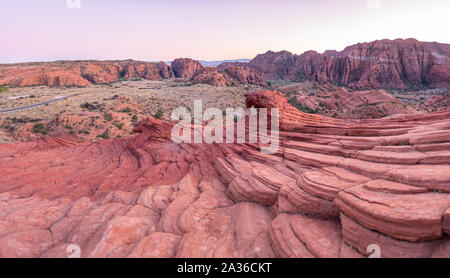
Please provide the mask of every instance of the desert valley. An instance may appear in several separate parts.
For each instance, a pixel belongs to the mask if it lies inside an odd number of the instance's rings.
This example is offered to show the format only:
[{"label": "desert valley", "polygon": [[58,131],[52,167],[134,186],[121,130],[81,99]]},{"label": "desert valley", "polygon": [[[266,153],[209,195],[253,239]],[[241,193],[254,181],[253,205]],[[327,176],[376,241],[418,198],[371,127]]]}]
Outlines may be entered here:
[{"label": "desert valley", "polygon": [[[86,60],[0,64],[0,257],[66,258],[69,246],[79,246],[81,257],[176,258],[208,257],[269,258],[359,258],[373,256],[373,245],[380,249],[381,257],[450,257],[450,44],[411,39],[388,39],[350,45],[341,51],[329,50],[322,53],[308,51],[301,54],[268,51],[248,61],[227,61],[213,66],[188,58],[156,63],[131,60],[105,61]],[[273,155],[260,153],[261,143],[174,143],[169,136],[175,123],[171,118],[171,112],[179,106],[193,112],[195,100],[203,100],[204,109],[216,107],[226,113],[226,108],[278,108],[280,114],[279,151]],[[235,118],[235,126],[248,117]]]}]

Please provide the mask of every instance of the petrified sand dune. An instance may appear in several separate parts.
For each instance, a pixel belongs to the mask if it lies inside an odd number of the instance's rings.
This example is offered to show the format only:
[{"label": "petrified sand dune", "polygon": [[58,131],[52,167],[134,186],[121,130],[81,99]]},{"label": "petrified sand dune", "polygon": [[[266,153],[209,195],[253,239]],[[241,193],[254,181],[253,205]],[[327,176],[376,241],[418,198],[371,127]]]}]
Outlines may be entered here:
[{"label": "petrified sand dune", "polygon": [[247,106],[277,108],[281,111],[280,150],[275,155],[261,154],[256,144],[175,144],[169,139],[172,123],[151,119],[140,122],[135,129],[137,136],[92,143],[79,142],[71,137],[45,138],[36,142],[0,146],[0,257],[68,257],[67,247],[71,244],[80,245],[82,257],[364,257],[369,255],[367,247],[372,244],[380,245],[381,257],[450,257],[450,111],[417,115],[397,116],[376,120],[339,120],[303,113],[290,106],[283,95],[275,92],[261,91],[247,94]]}]

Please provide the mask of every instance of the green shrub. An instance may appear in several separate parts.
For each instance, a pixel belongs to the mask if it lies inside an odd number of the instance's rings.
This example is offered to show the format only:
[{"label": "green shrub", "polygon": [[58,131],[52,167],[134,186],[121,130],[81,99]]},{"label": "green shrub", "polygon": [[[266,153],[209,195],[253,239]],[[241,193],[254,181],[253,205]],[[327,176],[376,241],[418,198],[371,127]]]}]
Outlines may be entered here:
[{"label": "green shrub", "polygon": [[308,113],[313,114],[317,113],[317,110],[311,109],[310,107],[304,106],[300,103],[299,104],[295,98],[290,98],[288,102],[296,108],[301,111],[305,113]]},{"label": "green shrub", "polygon": [[161,108],[155,113],[154,117],[158,119],[161,119],[164,114],[164,112]]},{"label": "green shrub", "polygon": [[41,133],[43,135],[47,135],[50,131],[51,130],[47,127],[45,127],[45,125],[41,123],[38,123],[34,125],[32,131],[34,133]]},{"label": "green shrub", "polygon": [[12,132],[17,128],[9,123],[7,124],[5,124],[0,127],[3,128],[9,132]]},{"label": "green shrub", "polygon": [[123,123],[114,123],[115,126],[120,130],[124,129],[123,128]]},{"label": "green shrub", "polygon": [[2,93],[7,91],[10,89],[7,87],[0,87],[0,93]]},{"label": "green shrub", "polygon": [[133,115],[132,118],[131,122],[132,121],[135,125],[137,123],[138,119],[137,115]]},{"label": "green shrub", "polygon": [[126,113],[130,113],[133,111],[128,107],[124,109],[120,112]]},{"label": "green shrub", "polygon": [[97,137],[102,138],[108,140],[106,139],[110,139],[110,137],[108,129],[102,134],[97,136]]},{"label": "green shrub", "polygon": [[112,119],[112,115],[109,113],[105,113],[104,115],[104,119],[107,121],[111,121]]},{"label": "green shrub", "polygon": [[40,133],[44,130],[45,126],[41,123],[38,123],[34,125],[33,128],[33,133]]}]

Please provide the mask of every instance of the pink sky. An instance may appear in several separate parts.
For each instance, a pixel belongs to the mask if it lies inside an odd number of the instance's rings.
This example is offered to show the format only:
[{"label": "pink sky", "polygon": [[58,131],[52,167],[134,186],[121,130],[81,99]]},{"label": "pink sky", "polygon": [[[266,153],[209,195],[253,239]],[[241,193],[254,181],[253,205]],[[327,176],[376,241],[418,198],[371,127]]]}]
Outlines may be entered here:
[{"label": "pink sky", "polygon": [[[450,0],[380,0],[380,6],[376,5],[377,0],[346,0],[342,1],[330,0],[227,0],[169,0],[81,0],[81,8],[68,8],[65,0],[0,0],[2,19],[0,26],[0,63],[70,59],[103,59],[170,60],[179,57],[188,57],[205,60],[251,58],[268,50],[287,50],[298,54],[310,49],[322,52],[327,49],[341,50],[351,44],[385,38],[391,39],[413,37],[423,41],[434,41],[450,43],[450,16]],[[369,6],[368,2],[376,3]]]}]

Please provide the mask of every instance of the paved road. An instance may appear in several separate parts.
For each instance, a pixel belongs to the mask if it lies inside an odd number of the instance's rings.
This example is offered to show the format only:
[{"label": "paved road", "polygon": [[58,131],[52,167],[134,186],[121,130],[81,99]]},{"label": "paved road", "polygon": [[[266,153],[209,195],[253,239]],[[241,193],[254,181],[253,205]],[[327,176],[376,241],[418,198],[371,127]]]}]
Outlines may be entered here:
[{"label": "paved road", "polygon": [[86,93],[79,93],[70,95],[67,96],[59,97],[55,99],[39,103],[27,106],[14,108],[9,109],[5,110],[0,110],[0,113],[4,113],[18,111],[22,111],[34,108],[45,105],[51,103],[63,100],[69,98],[74,97],[79,95],[88,94]]}]

